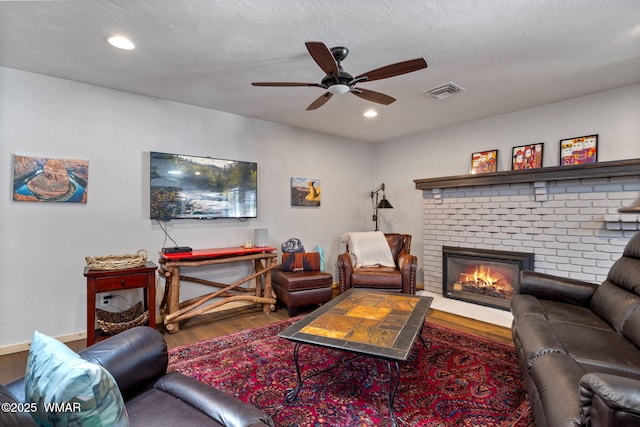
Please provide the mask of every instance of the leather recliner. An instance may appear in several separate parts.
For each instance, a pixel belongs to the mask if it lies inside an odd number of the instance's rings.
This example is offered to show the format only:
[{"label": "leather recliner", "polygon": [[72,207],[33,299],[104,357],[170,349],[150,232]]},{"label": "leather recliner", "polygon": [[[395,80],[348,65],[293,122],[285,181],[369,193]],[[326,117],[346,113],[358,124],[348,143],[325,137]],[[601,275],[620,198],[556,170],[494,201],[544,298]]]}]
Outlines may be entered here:
[{"label": "leather recliner", "polygon": [[351,256],[348,252],[339,255],[338,262],[340,294],[351,288],[362,288],[370,290],[396,292],[408,294],[416,294],[416,286],[417,258],[410,254],[412,236],[408,234],[390,233],[384,233],[385,237],[391,251],[396,267],[372,266],[366,266],[355,268]]},{"label": "leather recliner", "polygon": [[[168,356],[166,343],[161,333],[147,326],[140,326],[123,332],[91,346],[77,353],[84,359],[102,366],[111,373],[117,383],[124,400],[131,426],[162,426],[160,425],[244,427],[275,426],[273,420],[262,411],[228,394],[176,372],[167,372]],[[24,403],[25,399],[24,377],[4,386],[0,384],[0,403]],[[35,420],[26,412],[13,412],[1,411],[0,416],[0,426],[36,426]]]},{"label": "leather recliner", "polygon": [[534,415],[537,427],[623,427],[640,426],[640,232],[627,243],[622,256],[612,266],[605,281],[601,285],[530,271],[521,271],[519,293],[510,301],[513,315],[512,334]]}]

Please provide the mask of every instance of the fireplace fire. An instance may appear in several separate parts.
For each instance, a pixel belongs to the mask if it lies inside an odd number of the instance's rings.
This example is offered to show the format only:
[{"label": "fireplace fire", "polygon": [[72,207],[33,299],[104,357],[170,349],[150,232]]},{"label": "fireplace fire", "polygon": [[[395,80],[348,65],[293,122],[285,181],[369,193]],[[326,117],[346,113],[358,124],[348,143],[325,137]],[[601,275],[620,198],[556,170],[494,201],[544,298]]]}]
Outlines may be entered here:
[{"label": "fireplace fire", "polygon": [[534,253],[527,253],[498,251],[490,250],[449,247],[445,246],[443,250],[443,296],[506,310],[509,310],[511,300],[518,290],[519,278],[519,270],[533,270]]},{"label": "fireplace fire", "polygon": [[492,273],[491,267],[485,264],[481,264],[474,268],[472,273],[460,273],[458,280],[454,281],[453,288],[456,291],[462,291],[475,293],[483,295],[489,295],[497,298],[510,299],[515,293],[515,288],[512,284],[508,274],[497,273],[495,267]]}]

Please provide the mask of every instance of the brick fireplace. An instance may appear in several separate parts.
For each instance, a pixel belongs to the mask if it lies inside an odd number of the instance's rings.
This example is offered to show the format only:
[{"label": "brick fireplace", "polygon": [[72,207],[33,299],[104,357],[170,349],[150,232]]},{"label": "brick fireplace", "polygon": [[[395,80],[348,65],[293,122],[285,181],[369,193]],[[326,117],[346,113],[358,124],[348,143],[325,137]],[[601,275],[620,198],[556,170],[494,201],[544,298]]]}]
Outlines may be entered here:
[{"label": "brick fireplace", "polygon": [[500,172],[482,175],[469,175],[415,180],[416,186],[423,194],[423,280],[425,290],[443,295],[443,250],[444,246],[511,252],[525,252],[534,254],[535,271],[599,283],[604,280],[613,262],[619,258],[628,240],[639,230],[640,216],[636,213],[619,213],[616,209],[629,205],[637,198],[640,191],[640,160],[602,163],[593,168],[569,167],[554,167],[526,171]]}]

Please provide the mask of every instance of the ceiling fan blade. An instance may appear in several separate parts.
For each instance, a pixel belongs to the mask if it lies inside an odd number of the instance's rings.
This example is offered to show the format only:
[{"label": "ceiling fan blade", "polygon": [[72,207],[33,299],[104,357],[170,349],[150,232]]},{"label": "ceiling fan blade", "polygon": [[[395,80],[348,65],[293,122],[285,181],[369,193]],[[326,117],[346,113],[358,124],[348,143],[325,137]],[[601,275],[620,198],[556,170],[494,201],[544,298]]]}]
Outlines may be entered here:
[{"label": "ceiling fan blade", "polygon": [[305,83],[283,82],[254,82],[250,84],[253,86],[280,87],[297,87],[301,86],[308,87],[321,87],[321,85],[314,83]]},{"label": "ceiling fan blade", "polygon": [[311,56],[314,60],[325,73],[330,75],[339,76],[339,71],[337,63],[331,52],[324,43],[320,42],[306,42],[305,44]]},{"label": "ceiling fan blade", "polygon": [[366,100],[381,104],[388,105],[397,100],[392,97],[382,93],[366,89],[358,88],[350,92],[357,96]]},{"label": "ceiling fan blade", "polygon": [[355,79],[367,76],[367,81],[370,81],[388,78],[412,72],[427,68],[427,64],[424,58],[417,58],[415,59],[401,62],[381,67],[359,75],[354,78]]},{"label": "ceiling fan blade", "polygon": [[332,93],[328,92],[326,92],[315,100],[307,107],[306,111],[314,110],[324,105],[333,95]]}]

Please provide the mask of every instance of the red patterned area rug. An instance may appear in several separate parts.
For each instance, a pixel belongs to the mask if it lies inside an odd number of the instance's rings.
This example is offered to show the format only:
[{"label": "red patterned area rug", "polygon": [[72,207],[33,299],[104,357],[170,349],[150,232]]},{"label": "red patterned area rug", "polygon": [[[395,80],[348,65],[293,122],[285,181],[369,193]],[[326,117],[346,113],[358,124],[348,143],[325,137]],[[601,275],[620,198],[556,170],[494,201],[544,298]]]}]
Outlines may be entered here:
[{"label": "red patterned area rug", "polygon": [[[169,369],[177,371],[220,389],[269,413],[279,427],[356,426],[390,426],[387,393],[387,364],[376,359],[364,358],[306,380],[295,401],[287,404],[284,397],[286,390],[296,385],[296,375],[293,357],[293,343],[276,335],[297,319],[291,319],[264,327],[248,330],[174,349],[169,352]],[[400,426],[450,427],[454,426],[533,427],[533,417],[513,347],[475,336],[448,329],[426,322],[423,332],[427,348],[417,339],[409,359],[401,364],[400,380],[394,406]],[[298,354],[304,376],[337,365],[353,356],[344,352],[303,344]]]}]

